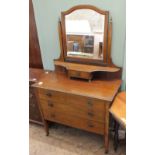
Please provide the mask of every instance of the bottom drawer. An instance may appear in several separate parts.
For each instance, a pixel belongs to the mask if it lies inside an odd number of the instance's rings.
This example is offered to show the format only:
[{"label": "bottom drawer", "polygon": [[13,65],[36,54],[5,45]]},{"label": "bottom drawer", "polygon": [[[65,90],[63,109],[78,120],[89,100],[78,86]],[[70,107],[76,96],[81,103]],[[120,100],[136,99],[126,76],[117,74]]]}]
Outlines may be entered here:
[{"label": "bottom drawer", "polygon": [[55,113],[57,112],[53,113],[47,112],[48,113],[44,113],[44,118],[47,120],[60,123],[66,125],[77,128],[92,132],[97,133],[103,135],[104,133],[104,123],[100,123],[93,121],[85,119],[78,117],[74,117],[69,115],[64,115],[60,113]]}]

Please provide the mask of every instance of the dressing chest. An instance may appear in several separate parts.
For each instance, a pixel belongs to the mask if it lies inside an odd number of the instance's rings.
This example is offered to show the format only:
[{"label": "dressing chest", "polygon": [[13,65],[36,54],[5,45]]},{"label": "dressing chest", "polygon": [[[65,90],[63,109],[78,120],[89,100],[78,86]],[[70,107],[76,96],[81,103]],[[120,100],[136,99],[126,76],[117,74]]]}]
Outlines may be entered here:
[{"label": "dressing chest", "polygon": [[[104,136],[104,142],[105,152],[108,153],[109,137],[109,108],[121,85],[121,68],[112,63],[111,54],[112,26],[112,19],[109,23],[109,12],[107,11],[101,10],[93,6],[87,5],[79,5],[61,13],[61,20],[58,26],[61,51],[60,58],[54,61],[55,71],[48,72],[48,74],[45,74],[33,85],[37,99],[39,108],[42,116],[45,129],[47,135],[49,134],[48,127],[48,121],[59,123],[84,130],[102,135]],[[92,47],[90,54],[81,44],[83,44],[76,37],[82,33],[85,33],[89,36],[94,35],[94,40],[88,37],[86,42],[84,43],[87,47]],[[68,38],[71,33],[75,37]]]},{"label": "dressing chest", "polygon": [[44,121],[45,129],[47,135],[49,134],[48,129],[48,121],[60,123],[73,127],[100,134],[104,136],[104,145],[106,150],[108,151],[108,145],[109,137],[108,139],[109,121],[109,108],[111,103],[119,89],[121,84],[121,80],[115,80],[109,81],[103,80],[94,80],[90,82],[72,79],[70,79],[63,73],[55,72],[51,72],[48,74],[44,74],[44,76],[35,84],[33,86],[35,90],[39,105]]}]

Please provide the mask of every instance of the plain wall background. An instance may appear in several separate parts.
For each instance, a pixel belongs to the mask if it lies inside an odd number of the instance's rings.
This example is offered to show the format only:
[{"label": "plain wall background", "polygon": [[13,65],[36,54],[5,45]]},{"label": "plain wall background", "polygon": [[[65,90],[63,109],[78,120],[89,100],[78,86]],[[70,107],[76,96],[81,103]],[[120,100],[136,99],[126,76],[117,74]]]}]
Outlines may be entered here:
[{"label": "plain wall background", "polygon": [[38,33],[39,40],[41,51],[42,58],[44,69],[53,70],[54,70],[54,68],[53,59],[54,59],[58,58],[60,54],[60,50],[58,32],[58,23],[59,19],[61,16],[61,11],[64,11],[76,5],[83,4],[88,4],[93,5],[100,8],[101,9],[109,11],[110,17],[112,17],[113,23],[112,44],[112,57],[113,63],[121,67],[123,67],[123,77],[122,75],[123,83],[123,89],[125,86],[125,77],[126,73],[125,66],[126,68],[125,61],[125,51],[126,19],[126,4],[125,0],[33,0],[33,5],[34,9],[35,17]]}]

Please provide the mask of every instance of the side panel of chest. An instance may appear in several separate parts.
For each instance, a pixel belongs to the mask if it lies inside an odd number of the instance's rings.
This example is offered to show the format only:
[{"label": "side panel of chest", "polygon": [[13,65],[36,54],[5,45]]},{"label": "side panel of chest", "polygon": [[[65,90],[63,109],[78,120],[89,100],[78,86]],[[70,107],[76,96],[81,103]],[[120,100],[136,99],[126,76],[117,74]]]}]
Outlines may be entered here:
[{"label": "side panel of chest", "polygon": [[30,122],[32,122],[43,125],[43,124],[40,112],[38,106],[37,101],[33,88],[30,86],[34,83],[33,82],[29,82],[29,118]]}]

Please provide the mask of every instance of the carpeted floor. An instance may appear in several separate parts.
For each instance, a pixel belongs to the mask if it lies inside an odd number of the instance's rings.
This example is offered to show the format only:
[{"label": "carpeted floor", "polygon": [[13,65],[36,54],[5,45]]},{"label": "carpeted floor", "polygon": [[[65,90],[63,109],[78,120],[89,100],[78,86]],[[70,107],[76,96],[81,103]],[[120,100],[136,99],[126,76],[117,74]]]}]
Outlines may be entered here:
[{"label": "carpeted floor", "polygon": [[[30,155],[104,155],[104,150],[103,137],[99,135],[87,132],[77,129],[57,124],[54,124],[54,125],[50,127],[50,132],[49,136],[46,136],[43,127],[38,125],[32,124],[30,124],[29,129],[30,127],[29,134],[30,132],[29,143],[30,151]],[[125,149],[125,144],[120,144],[118,148],[117,152],[114,152],[113,145],[112,136],[110,136],[110,146],[108,155],[125,155],[126,147]]]}]

